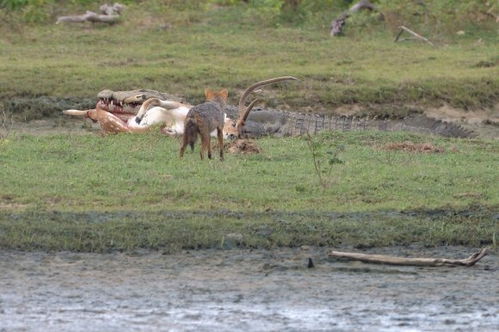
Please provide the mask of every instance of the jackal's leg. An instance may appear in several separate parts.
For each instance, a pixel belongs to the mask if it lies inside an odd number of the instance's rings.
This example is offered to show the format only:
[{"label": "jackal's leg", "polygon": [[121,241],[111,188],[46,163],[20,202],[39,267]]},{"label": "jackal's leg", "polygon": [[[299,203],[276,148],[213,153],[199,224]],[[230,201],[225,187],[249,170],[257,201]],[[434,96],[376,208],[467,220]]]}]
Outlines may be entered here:
[{"label": "jackal's leg", "polygon": [[212,159],[211,146],[211,137],[209,131],[206,135],[207,139],[206,137],[206,144],[208,152],[208,158],[211,159]]},{"label": "jackal's leg", "polygon": [[223,129],[222,127],[218,127],[217,130],[218,144],[220,152],[220,160],[223,161],[224,159],[224,150],[223,133]]},{"label": "jackal's leg", "polygon": [[183,140],[180,151],[180,158],[184,158],[183,157],[185,150],[185,149],[188,144],[188,135],[185,133],[184,132],[183,139]]},{"label": "jackal's leg", "polygon": [[[202,160],[204,159],[204,155],[205,151],[209,148],[210,140],[209,134],[207,135],[204,133],[202,133],[201,136],[201,143],[200,156]],[[212,151],[208,150],[208,156],[211,160],[211,152]]]}]

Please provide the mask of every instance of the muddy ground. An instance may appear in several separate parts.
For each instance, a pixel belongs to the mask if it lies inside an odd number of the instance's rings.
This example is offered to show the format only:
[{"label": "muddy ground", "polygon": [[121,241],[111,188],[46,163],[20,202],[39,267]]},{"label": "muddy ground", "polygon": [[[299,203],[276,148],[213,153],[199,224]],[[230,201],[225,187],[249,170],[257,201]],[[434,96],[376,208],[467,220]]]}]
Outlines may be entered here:
[{"label": "muddy ground", "polygon": [[[296,249],[256,250],[218,250],[186,251],[172,255],[144,251],[127,254],[33,253],[9,251],[0,251],[0,331],[196,331],[278,331],[326,330],[331,331],[413,331],[420,330],[443,331],[496,331],[499,327],[499,257],[493,253],[471,268],[435,268],[399,267],[337,261],[327,258],[328,248],[300,248]],[[450,247],[431,249],[390,247],[373,250],[372,252],[416,256],[468,257],[472,250],[468,248]],[[309,256],[315,263],[315,268],[306,268]]]},{"label": "muddy ground", "polygon": [[84,119],[60,117],[53,117],[55,118],[50,118],[27,121],[9,121],[4,127],[0,126],[0,135],[17,135],[21,134],[32,135],[42,135],[65,134],[79,134],[98,133],[100,132],[100,128],[98,124],[94,123],[89,119]]},{"label": "muddy ground", "polygon": [[[88,119],[80,119],[62,115],[62,110],[71,108],[80,109],[94,108],[94,101],[91,97],[77,100],[51,97],[39,97],[37,98],[18,98],[8,103],[0,103],[0,138],[8,133],[41,135],[46,134],[81,134],[99,131],[99,126]],[[448,106],[419,108],[422,113],[430,118],[457,124],[467,130],[471,131],[480,138],[488,138],[499,139],[499,103],[489,109],[483,110],[466,110],[458,109]],[[351,116],[362,114],[362,109],[355,105],[351,105],[335,109],[332,114]]]},{"label": "muddy ground", "polygon": [[[100,133],[100,127],[88,119],[80,119],[61,117],[52,117],[54,118],[49,118],[27,121],[8,121],[6,126],[0,125],[0,136],[5,136],[9,134],[47,135],[56,134],[77,134]],[[464,128],[470,130],[480,138],[499,139],[499,125],[491,122],[489,123],[478,122],[474,123],[469,123],[458,121],[453,121],[459,124]]]}]

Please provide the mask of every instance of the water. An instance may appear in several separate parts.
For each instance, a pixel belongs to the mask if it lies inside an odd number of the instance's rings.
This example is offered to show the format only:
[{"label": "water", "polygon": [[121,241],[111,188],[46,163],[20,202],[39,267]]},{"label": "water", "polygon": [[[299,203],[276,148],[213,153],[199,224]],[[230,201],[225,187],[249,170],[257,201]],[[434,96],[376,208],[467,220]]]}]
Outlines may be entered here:
[{"label": "water", "polygon": [[[495,255],[488,256],[472,268],[435,268],[395,267],[329,260],[326,249],[306,248],[302,249],[201,251],[184,252],[173,255],[162,255],[157,252],[139,252],[132,254],[27,253],[7,251],[0,252],[0,331],[236,331],[308,330],[319,331],[418,331],[422,330],[441,331],[457,330],[470,331],[495,331],[499,329],[499,258]],[[470,253],[470,249],[454,247],[429,250],[394,248],[377,249],[378,253],[455,257],[467,257]],[[306,268],[308,257],[313,257],[316,268]]]}]

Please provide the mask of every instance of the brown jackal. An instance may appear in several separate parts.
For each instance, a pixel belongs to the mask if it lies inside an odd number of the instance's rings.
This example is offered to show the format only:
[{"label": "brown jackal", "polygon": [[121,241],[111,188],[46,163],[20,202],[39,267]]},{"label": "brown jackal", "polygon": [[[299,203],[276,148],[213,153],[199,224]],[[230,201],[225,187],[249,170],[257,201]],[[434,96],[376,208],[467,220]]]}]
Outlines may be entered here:
[{"label": "brown jackal", "polygon": [[201,136],[201,147],[200,154],[202,160],[206,149],[208,152],[208,158],[211,159],[211,154],[210,133],[216,129],[220,153],[220,159],[224,160],[223,151],[224,146],[223,139],[224,117],[224,110],[228,95],[228,90],[226,89],[216,92],[209,89],[205,89],[206,102],[202,104],[193,107],[187,114],[184,124],[183,142],[180,151],[180,158],[182,158],[188,143],[193,151],[198,134]]}]

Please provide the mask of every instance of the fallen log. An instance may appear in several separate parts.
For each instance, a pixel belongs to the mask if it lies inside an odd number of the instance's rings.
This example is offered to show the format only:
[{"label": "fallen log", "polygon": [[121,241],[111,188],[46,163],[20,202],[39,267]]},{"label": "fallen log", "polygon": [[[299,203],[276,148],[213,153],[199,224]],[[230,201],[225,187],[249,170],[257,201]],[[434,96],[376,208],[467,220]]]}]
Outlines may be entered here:
[{"label": "fallen log", "polygon": [[333,251],[329,253],[329,257],[341,258],[361,261],[367,263],[382,264],[408,266],[427,266],[431,267],[448,266],[472,266],[489,253],[488,252],[488,248],[482,248],[480,251],[473,254],[469,257],[465,259],[428,258],[411,258],[392,256],[371,254],[367,254],[347,252]]},{"label": "fallen log", "polygon": [[91,11],[86,11],[86,14],[77,15],[61,16],[57,18],[56,25],[62,22],[77,23],[88,22],[97,23],[101,23],[114,24],[119,22],[121,18],[120,15],[123,10],[124,10],[125,6],[115,2],[112,6],[107,4],[102,5],[100,8],[101,14]]},{"label": "fallen log", "polygon": [[117,23],[120,19],[120,15],[101,15],[91,11],[87,11],[85,14],[79,15],[64,16],[58,17],[56,24],[63,22],[78,23],[84,22],[101,23],[113,24]]}]

